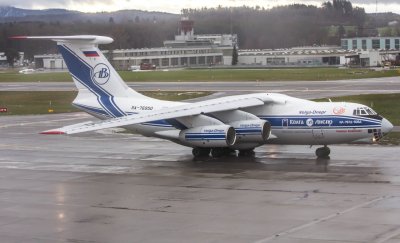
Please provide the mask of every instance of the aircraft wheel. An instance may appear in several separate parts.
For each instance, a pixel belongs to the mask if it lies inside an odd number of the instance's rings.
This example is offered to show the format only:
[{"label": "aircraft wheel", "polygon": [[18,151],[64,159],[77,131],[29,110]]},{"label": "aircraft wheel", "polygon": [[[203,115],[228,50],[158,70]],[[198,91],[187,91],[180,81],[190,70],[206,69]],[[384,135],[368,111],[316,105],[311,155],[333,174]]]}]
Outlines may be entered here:
[{"label": "aircraft wheel", "polygon": [[209,156],[210,152],[210,148],[193,148],[192,153],[194,157],[201,157],[205,156],[203,157]]},{"label": "aircraft wheel", "polygon": [[239,156],[244,157],[253,156],[255,155],[254,148],[253,149],[239,150]]},{"label": "aircraft wheel", "polygon": [[318,158],[325,158],[329,156],[330,154],[330,148],[326,146],[322,147],[321,147],[317,149],[315,153]]},{"label": "aircraft wheel", "polygon": [[222,148],[216,147],[218,148],[212,148],[211,151],[211,156],[216,158],[224,156],[235,155],[236,157],[236,150],[234,150],[230,148]]},{"label": "aircraft wheel", "polygon": [[221,157],[226,154],[226,152],[224,148],[212,148],[211,152],[211,156],[215,158]]}]

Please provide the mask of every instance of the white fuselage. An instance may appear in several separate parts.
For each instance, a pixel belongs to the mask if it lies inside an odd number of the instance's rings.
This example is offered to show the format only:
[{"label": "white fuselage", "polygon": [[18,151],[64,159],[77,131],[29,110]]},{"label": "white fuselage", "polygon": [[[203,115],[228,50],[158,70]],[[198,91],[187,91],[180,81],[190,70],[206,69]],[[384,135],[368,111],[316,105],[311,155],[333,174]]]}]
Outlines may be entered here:
[{"label": "white fuselage", "polygon": [[[110,44],[114,39],[104,36],[78,35],[76,36],[44,36],[16,37],[20,39],[43,39],[56,41],[58,49],[66,64],[78,91],[78,95],[72,103],[77,107],[105,121],[94,123],[77,124],[41,132],[45,134],[72,134],[116,127],[123,127],[146,136],[152,136],[166,139],[185,146],[193,147],[192,154],[196,156],[210,154],[217,157],[232,150],[237,150],[244,155],[258,146],[268,143],[290,144],[323,145],[352,142],[358,140],[377,141],[394,127],[389,121],[379,115],[370,108],[363,105],[350,103],[316,102],[295,98],[280,94],[265,93],[231,96],[190,103],[163,101],[147,97],[130,88],[122,79],[99,49],[98,44]],[[317,148],[316,155],[322,157],[329,155],[329,149],[325,145],[322,150]]]},{"label": "white fuselage", "polygon": [[[268,121],[271,125],[271,136],[267,143],[279,144],[308,145],[322,145],[343,143],[347,143],[360,140],[366,141],[372,141],[379,138],[382,128],[382,119],[377,116],[373,118],[353,115],[354,110],[363,105],[351,103],[335,102],[317,102],[295,98],[280,94],[270,94],[264,94],[280,101],[277,103],[271,103],[261,106],[241,110],[253,114],[259,118]],[[116,98],[115,102],[127,115],[156,110],[161,110],[168,107],[178,106],[186,103],[178,102],[162,101],[154,99],[122,98]],[[143,135],[156,137],[167,138],[159,135],[161,131],[177,130],[175,122],[161,120],[135,125],[131,125],[125,128]],[[76,104],[80,104],[79,95],[73,103],[78,107],[91,114],[101,119],[110,118],[102,112],[100,107],[96,107],[97,103],[93,100],[93,106],[88,105],[86,100],[86,108]]]}]

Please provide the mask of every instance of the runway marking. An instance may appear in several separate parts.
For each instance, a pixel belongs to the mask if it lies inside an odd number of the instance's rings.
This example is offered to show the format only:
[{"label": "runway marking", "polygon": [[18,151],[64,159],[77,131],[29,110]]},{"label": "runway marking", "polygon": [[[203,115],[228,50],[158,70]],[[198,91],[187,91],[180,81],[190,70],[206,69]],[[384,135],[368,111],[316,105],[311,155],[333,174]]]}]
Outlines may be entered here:
[{"label": "runway marking", "polygon": [[[254,242],[257,243],[263,243],[271,241],[283,236],[288,235],[290,234],[309,227],[319,223],[324,222],[347,213],[363,207],[368,206],[372,204],[388,198],[387,196],[382,196],[377,198],[376,198],[360,204],[354,206],[345,210],[335,213],[332,214],[322,218],[316,219],[310,222],[290,229],[282,232],[277,233],[274,235]],[[397,231],[393,233],[399,233]],[[379,241],[381,243],[385,241]],[[389,235],[390,236],[393,234]]]},{"label": "runway marking", "polygon": [[393,231],[389,231],[389,233],[378,238],[378,239],[372,242],[376,243],[382,243],[386,242],[395,237],[399,235],[400,235],[400,228],[398,228]]}]

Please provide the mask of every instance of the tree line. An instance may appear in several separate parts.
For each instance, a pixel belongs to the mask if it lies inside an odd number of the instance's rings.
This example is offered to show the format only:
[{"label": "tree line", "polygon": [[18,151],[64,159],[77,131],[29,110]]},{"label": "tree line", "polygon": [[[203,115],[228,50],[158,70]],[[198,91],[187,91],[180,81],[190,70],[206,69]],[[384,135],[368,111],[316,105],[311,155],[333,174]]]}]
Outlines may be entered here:
[{"label": "tree line", "polygon": [[[318,45],[339,45],[342,37],[369,36],[377,35],[377,27],[387,27],[387,21],[400,20],[399,15],[392,14],[382,15],[367,15],[363,8],[353,7],[350,1],[342,0],[334,0],[323,3],[321,7],[301,4],[295,4],[267,9],[260,7],[225,7],[193,9],[182,9],[182,15],[187,16],[195,22],[194,26],[196,34],[210,34],[233,33],[238,34],[239,43],[239,49],[262,49],[285,48],[297,46]],[[67,35],[90,34],[110,36],[115,40],[112,44],[101,47],[108,50],[118,49],[158,47],[163,45],[163,41],[173,39],[178,32],[180,15],[176,15],[176,17],[159,21],[148,19],[144,20],[136,19],[127,21],[117,22],[110,17],[107,22],[77,21],[71,23],[58,21],[52,22],[13,22],[0,24],[0,52],[9,52],[13,50],[23,51],[27,57],[32,59],[34,54],[57,53],[55,44],[47,41],[16,41],[8,39],[8,37],[18,35]],[[387,34],[400,35],[400,25],[395,23]]]}]

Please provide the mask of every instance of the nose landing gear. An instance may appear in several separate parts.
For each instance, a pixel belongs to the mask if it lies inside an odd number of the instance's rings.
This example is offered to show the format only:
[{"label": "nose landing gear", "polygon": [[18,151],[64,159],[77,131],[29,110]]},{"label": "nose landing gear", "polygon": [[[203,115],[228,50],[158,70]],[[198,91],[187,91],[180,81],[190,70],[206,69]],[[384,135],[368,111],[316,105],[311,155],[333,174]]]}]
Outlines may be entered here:
[{"label": "nose landing gear", "polygon": [[317,151],[315,153],[318,158],[325,158],[329,157],[330,153],[330,148],[326,145],[323,147],[321,147],[315,150]]}]

